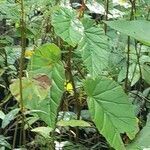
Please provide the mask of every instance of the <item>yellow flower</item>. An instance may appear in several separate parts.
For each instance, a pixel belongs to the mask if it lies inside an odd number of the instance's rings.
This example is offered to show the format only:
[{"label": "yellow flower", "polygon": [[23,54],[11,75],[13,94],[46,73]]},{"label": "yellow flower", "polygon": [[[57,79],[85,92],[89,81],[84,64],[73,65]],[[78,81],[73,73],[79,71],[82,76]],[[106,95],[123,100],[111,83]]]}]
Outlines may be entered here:
[{"label": "yellow flower", "polygon": [[25,53],[25,57],[27,58],[31,58],[32,54],[33,56],[34,51],[32,50],[26,50]]},{"label": "yellow flower", "polygon": [[73,87],[71,83],[69,82],[65,82],[65,90],[71,94],[73,93]]}]

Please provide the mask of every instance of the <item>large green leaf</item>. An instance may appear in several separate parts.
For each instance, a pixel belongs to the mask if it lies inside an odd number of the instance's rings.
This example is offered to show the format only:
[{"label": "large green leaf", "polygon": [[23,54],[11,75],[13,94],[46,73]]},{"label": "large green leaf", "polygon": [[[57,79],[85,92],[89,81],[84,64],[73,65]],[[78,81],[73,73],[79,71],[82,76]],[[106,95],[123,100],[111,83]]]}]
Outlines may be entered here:
[{"label": "large green leaf", "polygon": [[59,106],[61,101],[61,99],[64,89],[64,84],[65,80],[64,69],[62,63],[59,63],[55,65],[52,70],[52,76],[51,74],[52,82],[51,89],[49,95],[45,100],[40,103],[39,104],[38,109],[43,111],[46,113],[39,113],[39,115],[43,121],[45,121],[50,127],[54,128],[56,124],[57,115]]},{"label": "large green leaf", "polygon": [[110,80],[111,79],[96,77],[98,78],[92,79],[87,79],[85,82],[85,90],[88,96],[88,106],[91,113],[91,116],[99,131],[99,132],[103,134],[103,135],[112,147],[113,147],[117,150],[124,150],[125,148],[120,136],[120,133],[124,133],[126,132],[128,136],[132,139],[134,138],[138,130],[138,126],[136,120],[136,116],[135,118],[134,113],[132,105],[128,100],[128,99],[127,95],[123,92],[122,88],[114,81]]},{"label": "large green leaf", "polygon": [[72,46],[76,46],[77,42],[78,43],[82,36],[83,32],[83,26],[82,24],[77,17],[76,11],[70,8],[59,8],[58,10],[53,13],[52,18],[52,24],[54,27],[54,29],[57,35],[59,36],[65,41]]},{"label": "large green leaf", "polygon": [[127,150],[144,150],[145,147],[145,150],[146,150],[147,147],[147,150],[150,149],[150,115],[149,113],[146,125],[140,132],[137,136],[132,143],[127,146]]},{"label": "large green leaf", "polygon": [[[41,119],[47,123],[50,127],[54,128],[56,123],[57,116],[57,112],[61,101],[61,99],[64,89],[65,76],[64,69],[62,62],[60,60],[61,52],[59,48],[54,44],[44,44],[39,48],[37,49],[31,59],[31,62],[28,67],[29,71],[29,78],[24,78],[22,79],[23,83],[23,94],[24,104],[26,108],[31,109],[41,110],[41,111],[37,113]],[[14,96],[19,100],[20,99],[19,90],[19,81],[18,79],[15,83],[10,86],[11,91]]]},{"label": "large green leaf", "polygon": [[108,57],[109,55],[107,43],[107,37],[105,36],[102,28],[95,26],[93,26],[93,22],[91,20],[87,19],[86,18],[83,22],[85,30],[84,31],[84,35],[82,39],[78,45],[77,51],[81,51],[83,61],[85,65],[89,71],[89,72],[92,76],[96,76],[102,72],[104,68],[107,68],[108,64]]},{"label": "large green leaf", "polygon": [[145,44],[150,45],[150,22],[145,20],[140,20],[128,21],[122,20],[118,20],[116,21],[109,21],[105,22],[107,25],[116,30],[134,38],[139,41],[140,41]]},{"label": "large green leaf", "polygon": [[50,127],[54,128],[56,124],[57,114],[61,99],[64,89],[65,76],[64,69],[62,62],[60,60],[61,52],[59,48],[54,44],[48,44],[44,45],[36,51],[35,52],[34,56],[33,54],[32,62],[30,66],[31,70],[31,73],[30,73],[32,76],[37,73],[41,73],[43,72],[47,74],[51,81],[51,87],[49,93],[48,91],[48,96],[44,100],[39,103],[38,104],[37,109],[40,110],[41,110],[46,113],[38,113],[41,119],[47,123]]}]

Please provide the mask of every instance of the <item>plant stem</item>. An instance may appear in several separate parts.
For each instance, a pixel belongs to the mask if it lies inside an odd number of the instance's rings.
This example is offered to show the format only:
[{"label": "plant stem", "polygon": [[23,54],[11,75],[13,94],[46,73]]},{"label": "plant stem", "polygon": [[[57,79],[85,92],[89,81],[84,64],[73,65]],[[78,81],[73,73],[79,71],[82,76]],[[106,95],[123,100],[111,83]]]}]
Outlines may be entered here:
[{"label": "plant stem", "polygon": [[148,22],[149,20],[150,12],[150,8],[148,8],[148,13],[146,19]]},{"label": "plant stem", "polygon": [[72,72],[72,65],[71,61],[72,55],[72,47],[69,48],[68,57],[68,65],[67,63],[68,70],[70,81],[71,82],[73,87],[74,95],[76,102],[77,115],[77,119],[80,119],[80,104],[78,98],[77,90],[76,89],[74,80]]},{"label": "plant stem", "polygon": [[[127,68],[126,73],[125,86],[125,90],[127,93],[130,87],[128,78],[129,74],[130,59],[130,36],[128,36],[127,43]],[[137,0],[132,0],[134,1],[130,0],[131,6],[130,21],[134,19],[134,15],[136,11],[135,2]]]},{"label": "plant stem", "polygon": [[129,87],[129,83],[128,79],[129,73],[130,59],[130,36],[128,36],[127,43],[127,65],[126,63],[127,67],[126,73],[125,86],[125,91],[128,92]]},{"label": "plant stem", "polygon": [[25,19],[24,4],[24,0],[20,0],[21,12],[21,18],[20,22],[21,30],[21,55],[19,64],[20,68],[19,73],[19,80],[20,96],[20,105],[22,120],[22,140],[24,141],[22,141],[25,146],[25,132],[24,128],[25,122],[24,107],[23,93],[22,78],[23,74],[24,62],[24,58],[26,46],[26,30]]},{"label": "plant stem", "polygon": [[[106,2],[106,9],[105,7],[106,12],[105,17],[105,21],[109,20],[108,19],[108,15],[109,7],[109,0],[106,0],[105,4]],[[107,32],[107,24],[104,24],[104,29],[106,35]]]},{"label": "plant stem", "polygon": [[17,116],[17,121],[14,133],[13,139],[13,143],[12,148],[14,149],[15,148],[16,140],[17,133],[18,127],[18,118]]},{"label": "plant stem", "polygon": [[140,77],[140,90],[141,90],[142,76],[142,70],[140,62],[140,57],[141,47],[140,45],[139,52],[137,46],[137,41],[135,39],[135,48],[137,59],[137,63],[139,67]]},{"label": "plant stem", "polygon": [[[73,48],[71,47],[70,46],[68,53],[68,61],[67,66],[68,70],[67,70],[69,74],[69,77],[70,81],[72,84],[73,89],[74,93],[74,97],[76,101],[76,105],[77,119],[78,121],[80,118],[80,111],[81,113],[80,103],[78,98],[78,94],[75,86],[74,78],[72,72],[72,65],[71,61],[72,57],[72,52]],[[79,132],[79,130],[77,126],[76,129],[76,140],[75,138],[76,142],[78,142]]]},{"label": "plant stem", "polygon": [[135,18],[136,8],[135,4],[136,0],[130,0],[131,6],[130,19],[130,21],[134,19]]}]

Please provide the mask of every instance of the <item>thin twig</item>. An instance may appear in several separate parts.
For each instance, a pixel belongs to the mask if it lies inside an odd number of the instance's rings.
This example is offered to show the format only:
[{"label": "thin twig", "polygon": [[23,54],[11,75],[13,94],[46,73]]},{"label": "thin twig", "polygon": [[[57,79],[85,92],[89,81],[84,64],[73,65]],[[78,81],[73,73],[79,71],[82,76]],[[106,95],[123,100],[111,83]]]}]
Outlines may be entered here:
[{"label": "thin twig", "polygon": [[85,79],[85,77],[81,71],[77,64],[75,65],[78,72],[80,74],[83,79]]},{"label": "thin twig", "polygon": [[13,143],[12,147],[14,150],[16,143],[16,139],[18,127],[18,118],[17,116],[17,121],[14,133],[13,139]]}]

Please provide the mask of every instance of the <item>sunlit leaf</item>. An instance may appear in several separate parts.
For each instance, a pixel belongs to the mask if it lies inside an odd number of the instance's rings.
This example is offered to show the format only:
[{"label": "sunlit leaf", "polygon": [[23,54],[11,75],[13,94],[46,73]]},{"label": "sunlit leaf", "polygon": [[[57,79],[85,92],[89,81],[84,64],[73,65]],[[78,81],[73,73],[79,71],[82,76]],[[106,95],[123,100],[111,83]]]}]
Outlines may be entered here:
[{"label": "sunlit leaf", "polygon": [[52,128],[48,127],[38,127],[33,129],[30,131],[38,133],[44,137],[45,138],[50,138],[50,132],[54,131],[53,130]]},{"label": "sunlit leaf", "polygon": [[69,121],[63,120],[61,120],[57,122],[57,125],[60,126],[66,126],[77,127],[75,126],[84,127],[90,127],[90,124],[87,122],[83,120],[67,120]]}]

